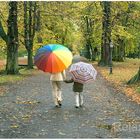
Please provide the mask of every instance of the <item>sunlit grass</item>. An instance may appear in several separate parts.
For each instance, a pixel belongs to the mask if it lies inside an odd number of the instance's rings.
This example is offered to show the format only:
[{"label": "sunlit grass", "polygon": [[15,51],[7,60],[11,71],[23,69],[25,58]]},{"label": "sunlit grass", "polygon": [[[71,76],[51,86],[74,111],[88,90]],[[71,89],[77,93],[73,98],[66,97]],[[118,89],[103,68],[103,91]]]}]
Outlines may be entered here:
[{"label": "sunlit grass", "polygon": [[5,73],[1,73],[0,76],[0,85],[8,83],[12,83],[22,80],[27,77],[36,73],[37,73],[37,70],[36,69],[30,70],[26,69],[23,69],[19,70],[20,74],[16,75],[6,75]]},{"label": "sunlit grass", "polygon": [[115,82],[119,82],[124,83],[126,82],[136,74],[138,70],[140,64],[140,60],[136,59],[128,59],[126,60],[124,61],[126,62],[113,62],[113,74],[109,74],[109,67],[98,67],[102,74],[108,79]]},{"label": "sunlit grass", "polygon": [[137,91],[140,95],[140,87],[137,87]]},{"label": "sunlit grass", "polygon": [[[94,64],[98,70],[102,75],[104,78],[110,82],[116,86],[114,87],[120,88],[124,87],[122,88],[130,94],[131,91],[133,95],[134,94],[139,94],[140,92],[140,83],[134,84],[129,86],[125,84],[138,72],[138,71],[140,64],[140,59],[127,59],[123,62],[113,62],[113,74],[109,74],[109,67],[98,67],[96,62],[95,64],[94,62]],[[129,91],[128,89],[129,87]]]}]

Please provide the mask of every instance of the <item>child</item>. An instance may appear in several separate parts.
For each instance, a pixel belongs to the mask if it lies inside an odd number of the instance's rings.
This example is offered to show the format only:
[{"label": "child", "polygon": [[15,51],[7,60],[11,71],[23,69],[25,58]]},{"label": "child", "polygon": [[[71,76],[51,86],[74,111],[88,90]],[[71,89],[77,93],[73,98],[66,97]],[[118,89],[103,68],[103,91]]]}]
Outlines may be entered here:
[{"label": "child", "polygon": [[72,79],[68,80],[64,80],[64,82],[69,83],[70,83],[74,82],[73,86],[73,90],[75,95],[76,106],[75,107],[77,108],[82,107],[83,103],[83,94],[82,96],[83,88],[83,84],[76,82]]}]

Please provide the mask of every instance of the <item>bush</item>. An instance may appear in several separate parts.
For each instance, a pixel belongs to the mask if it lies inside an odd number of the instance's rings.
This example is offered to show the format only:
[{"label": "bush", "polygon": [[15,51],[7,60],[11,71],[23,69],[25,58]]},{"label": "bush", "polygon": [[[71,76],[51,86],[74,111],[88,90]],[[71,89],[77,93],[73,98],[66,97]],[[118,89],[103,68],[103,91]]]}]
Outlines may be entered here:
[{"label": "bush", "polygon": [[18,57],[22,57],[27,56],[27,51],[25,50],[19,50],[18,53]]}]

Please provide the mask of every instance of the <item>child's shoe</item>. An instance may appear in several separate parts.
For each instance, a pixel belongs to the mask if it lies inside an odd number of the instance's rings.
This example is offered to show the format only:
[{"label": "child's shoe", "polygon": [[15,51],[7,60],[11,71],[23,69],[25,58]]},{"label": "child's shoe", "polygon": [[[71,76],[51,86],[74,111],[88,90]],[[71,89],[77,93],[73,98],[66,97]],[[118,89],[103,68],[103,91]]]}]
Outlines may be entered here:
[{"label": "child's shoe", "polygon": [[56,108],[61,108],[61,106],[59,105],[55,105]]}]

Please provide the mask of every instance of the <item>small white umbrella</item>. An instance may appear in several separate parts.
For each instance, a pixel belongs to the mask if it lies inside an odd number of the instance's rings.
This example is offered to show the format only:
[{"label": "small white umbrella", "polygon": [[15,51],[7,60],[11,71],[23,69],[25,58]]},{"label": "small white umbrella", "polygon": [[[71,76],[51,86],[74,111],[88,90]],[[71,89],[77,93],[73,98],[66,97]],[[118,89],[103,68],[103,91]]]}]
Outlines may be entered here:
[{"label": "small white umbrella", "polygon": [[71,74],[74,81],[77,82],[84,84],[85,83],[95,80],[97,75],[97,72],[94,67],[90,64],[82,62],[77,62],[79,63],[72,64],[69,71]]}]

